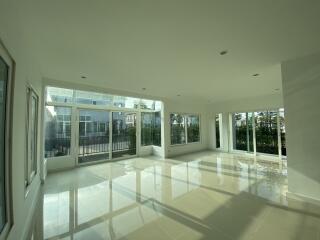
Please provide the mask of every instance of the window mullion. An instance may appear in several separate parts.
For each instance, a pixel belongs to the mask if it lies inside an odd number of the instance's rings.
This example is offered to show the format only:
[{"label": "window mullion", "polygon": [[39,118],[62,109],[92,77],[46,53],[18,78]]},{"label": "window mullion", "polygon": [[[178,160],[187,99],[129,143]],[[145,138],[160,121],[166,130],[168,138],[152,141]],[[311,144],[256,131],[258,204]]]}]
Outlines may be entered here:
[{"label": "window mullion", "polygon": [[184,120],[185,134],[186,138],[185,136],[185,144],[188,144],[188,138],[187,123],[187,119],[188,115],[185,115]]}]

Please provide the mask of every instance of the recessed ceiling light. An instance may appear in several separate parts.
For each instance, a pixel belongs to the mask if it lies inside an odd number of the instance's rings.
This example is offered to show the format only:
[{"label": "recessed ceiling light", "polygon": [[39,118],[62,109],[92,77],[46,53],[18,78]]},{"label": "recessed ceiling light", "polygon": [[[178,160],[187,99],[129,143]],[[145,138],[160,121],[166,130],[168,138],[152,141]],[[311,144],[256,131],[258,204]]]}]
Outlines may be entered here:
[{"label": "recessed ceiling light", "polygon": [[85,76],[81,76],[82,79],[86,79],[88,77]]},{"label": "recessed ceiling light", "polygon": [[257,73],[252,75],[255,77],[261,75]]},{"label": "recessed ceiling light", "polygon": [[144,87],[141,89],[144,91],[147,89]]},{"label": "recessed ceiling light", "polygon": [[226,55],[228,52],[228,50],[224,50],[220,52],[220,55]]}]

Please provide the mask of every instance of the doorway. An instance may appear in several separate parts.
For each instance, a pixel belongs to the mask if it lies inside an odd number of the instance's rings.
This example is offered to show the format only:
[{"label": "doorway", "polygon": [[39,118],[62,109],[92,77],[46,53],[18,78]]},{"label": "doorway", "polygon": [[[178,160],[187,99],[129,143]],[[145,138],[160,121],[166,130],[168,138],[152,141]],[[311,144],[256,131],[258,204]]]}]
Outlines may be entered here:
[{"label": "doorway", "polygon": [[78,163],[79,165],[102,161],[107,161],[112,159],[125,158],[137,155],[136,154],[137,148],[137,126],[136,128],[137,115],[135,112],[115,111],[84,109],[78,109],[78,135],[77,137],[78,141],[77,146],[78,148],[77,153]]}]

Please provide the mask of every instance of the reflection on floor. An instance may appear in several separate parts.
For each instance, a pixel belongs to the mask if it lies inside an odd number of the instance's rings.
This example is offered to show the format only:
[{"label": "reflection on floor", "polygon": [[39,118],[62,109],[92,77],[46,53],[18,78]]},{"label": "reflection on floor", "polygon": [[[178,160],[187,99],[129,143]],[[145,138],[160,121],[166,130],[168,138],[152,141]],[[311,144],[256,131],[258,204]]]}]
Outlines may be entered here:
[{"label": "reflection on floor", "polygon": [[89,166],[49,175],[44,187],[43,206],[44,239],[84,239],[88,240],[105,239],[128,239],[147,240],[166,239],[196,240],[213,239],[221,240],[228,239],[266,239],[271,240],[301,239],[305,240],[320,239],[320,208],[299,202],[286,199],[287,181],[285,168],[280,171],[277,165],[256,163],[249,159],[235,155],[210,152],[202,152],[182,156],[172,159],[159,159],[155,157],[137,158],[110,163]]}]

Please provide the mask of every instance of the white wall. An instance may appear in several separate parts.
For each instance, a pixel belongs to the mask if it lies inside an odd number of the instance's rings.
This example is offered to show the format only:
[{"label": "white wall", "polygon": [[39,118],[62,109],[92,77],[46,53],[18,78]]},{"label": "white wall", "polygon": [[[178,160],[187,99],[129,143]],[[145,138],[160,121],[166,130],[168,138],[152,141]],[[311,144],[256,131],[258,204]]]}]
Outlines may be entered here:
[{"label": "white wall", "polygon": [[282,63],[282,70],[284,94],[284,100],[286,123],[287,136],[288,178],[289,191],[296,194],[320,200],[320,163],[319,159],[320,155],[320,129],[319,125],[320,113],[319,102],[320,104],[320,54],[301,58],[294,60]]},{"label": "white wall", "polygon": [[[172,157],[174,156],[192,152],[204,150],[208,149],[209,145],[208,138],[209,133],[208,116],[207,110],[205,104],[186,102],[188,101],[176,101],[164,100],[164,130],[165,142],[164,149],[166,157]],[[195,113],[200,115],[200,135],[201,139],[199,143],[193,143],[181,145],[171,145],[170,136],[170,113],[188,113],[192,114]]]},{"label": "white wall", "polygon": [[216,113],[238,112],[256,111],[259,110],[276,109],[282,107],[283,107],[283,98],[281,93],[276,93],[271,95],[261,96],[253,98],[249,98],[236,100],[231,101],[219,102],[209,105],[209,110],[213,111]]},{"label": "white wall", "polygon": [[[37,92],[40,98],[42,89],[40,72],[38,67],[34,60],[32,53],[28,51],[28,46],[21,36],[23,35],[23,29],[21,29],[18,23],[20,9],[13,9],[10,1],[1,2],[0,13],[0,37],[6,47],[16,63],[13,111],[12,155],[12,188],[13,192],[12,196],[13,222],[14,224],[7,239],[12,240],[25,239],[32,221],[31,220],[34,210],[39,191],[40,183],[39,171],[40,167],[40,163],[38,161],[38,171],[30,187],[30,191],[25,199],[24,175],[25,148],[26,130],[26,84],[30,83]],[[41,135],[40,127],[38,133],[38,139]],[[39,108],[42,107],[40,102]],[[38,156],[41,154],[38,151]]]}]

